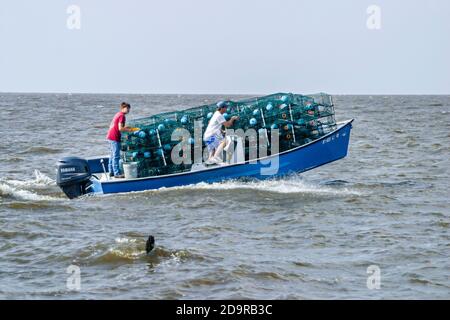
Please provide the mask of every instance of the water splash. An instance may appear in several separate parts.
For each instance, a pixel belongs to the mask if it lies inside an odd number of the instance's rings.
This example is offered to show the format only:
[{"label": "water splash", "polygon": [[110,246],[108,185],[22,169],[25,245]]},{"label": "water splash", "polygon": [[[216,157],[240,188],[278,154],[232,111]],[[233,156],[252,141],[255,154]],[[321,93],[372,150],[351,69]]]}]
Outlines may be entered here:
[{"label": "water splash", "polygon": [[343,196],[350,195],[354,195],[358,196],[363,195],[363,193],[349,188],[335,187],[320,185],[305,181],[298,176],[294,176],[286,179],[276,179],[256,181],[246,181],[232,180],[219,183],[214,183],[210,184],[206,183],[200,183],[193,185],[170,188],[162,188],[157,191],[184,190],[252,190],[284,194],[293,194],[297,193],[302,194],[329,195]]},{"label": "water splash", "polygon": [[119,237],[115,239],[115,242],[119,244],[125,244],[136,243],[137,241],[137,239],[135,238],[121,237]]},{"label": "water splash", "polygon": [[3,179],[5,178],[0,179],[0,182],[3,182],[9,185],[11,185],[17,187],[26,187],[41,188],[56,185],[56,181],[41,172],[35,168],[34,173],[34,179],[22,180],[17,180]]},{"label": "water splash", "polygon": [[140,262],[150,263],[153,267],[161,264],[180,263],[190,259],[203,259],[203,257],[195,255],[186,250],[170,250],[160,246],[157,246],[148,256],[145,250],[145,237],[131,237],[123,236],[115,239],[113,244],[99,243],[83,250],[75,260],[78,263],[90,265],[109,265],[126,264]]},{"label": "water splash", "polygon": [[38,194],[27,190],[19,189],[3,183],[0,183],[0,196],[1,198],[5,198],[9,197],[21,200],[32,201],[56,201],[60,200],[60,199],[48,196]]}]

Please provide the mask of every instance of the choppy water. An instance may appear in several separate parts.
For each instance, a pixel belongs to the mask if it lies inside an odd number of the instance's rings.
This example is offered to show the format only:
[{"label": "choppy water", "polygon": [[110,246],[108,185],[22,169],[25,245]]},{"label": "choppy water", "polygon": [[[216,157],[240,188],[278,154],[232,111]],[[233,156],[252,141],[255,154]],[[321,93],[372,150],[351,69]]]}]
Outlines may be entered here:
[{"label": "choppy water", "polygon": [[[132,104],[131,118],[192,106],[231,97],[213,96],[17,94],[0,94],[0,137],[0,298],[65,299],[93,298],[194,299],[244,298],[267,299],[431,298],[450,299],[450,206],[449,202],[450,96],[336,96],[337,120],[355,118],[348,157],[305,174],[280,180],[257,182],[230,182],[210,185],[204,184],[139,193],[66,200],[54,183],[54,162],[64,155],[94,156],[108,154],[105,133],[118,104],[124,99]],[[73,264],[81,267],[81,291],[71,291],[67,289],[68,267]],[[367,288],[367,267],[377,264],[381,273],[381,288],[376,291]],[[145,256],[145,240],[150,233],[156,237],[156,248],[152,255]]]}]

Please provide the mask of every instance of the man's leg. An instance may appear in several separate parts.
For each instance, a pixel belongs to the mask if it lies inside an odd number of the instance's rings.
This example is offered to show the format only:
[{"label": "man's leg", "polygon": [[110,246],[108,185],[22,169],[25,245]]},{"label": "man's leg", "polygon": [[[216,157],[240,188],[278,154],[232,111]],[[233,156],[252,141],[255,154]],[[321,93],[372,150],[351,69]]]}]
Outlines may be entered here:
[{"label": "man's leg", "polygon": [[213,159],[215,151],[214,142],[214,137],[210,137],[209,139],[205,140],[204,141],[208,150],[208,158],[207,162],[211,161]]},{"label": "man's leg", "polygon": [[234,149],[234,141],[230,138],[232,137],[227,136],[225,139],[226,142],[225,145],[224,149],[226,153],[226,162],[230,162],[232,157],[235,150]]},{"label": "man's leg", "polygon": [[113,149],[113,142],[111,141],[109,141],[110,154],[109,158],[108,167],[108,171],[110,175],[113,175],[113,160],[114,156]]},{"label": "man's leg", "polygon": [[114,176],[116,176],[120,175],[119,163],[120,157],[120,142],[113,141],[113,166]]},{"label": "man's leg", "polygon": [[226,144],[226,140],[224,138],[220,143],[216,149],[215,153],[214,154],[214,158],[216,158],[222,160],[223,156],[223,150]]}]

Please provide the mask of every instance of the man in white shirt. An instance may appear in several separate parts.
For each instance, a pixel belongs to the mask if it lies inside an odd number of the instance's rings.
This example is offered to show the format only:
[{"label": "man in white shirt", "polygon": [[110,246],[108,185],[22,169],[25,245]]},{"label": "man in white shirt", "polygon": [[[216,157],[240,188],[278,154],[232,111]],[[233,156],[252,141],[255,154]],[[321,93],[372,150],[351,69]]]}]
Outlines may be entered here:
[{"label": "man in white shirt", "polygon": [[222,101],[217,104],[217,110],[212,117],[205,132],[204,137],[204,141],[208,149],[209,154],[209,158],[206,163],[218,163],[222,162],[221,153],[225,145],[225,140],[222,133],[222,126],[229,127],[233,125],[234,121],[238,120],[240,118],[236,116],[231,117],[231,119],[227,121],[223,115],[227,111],[228,103],[223,101]]}]

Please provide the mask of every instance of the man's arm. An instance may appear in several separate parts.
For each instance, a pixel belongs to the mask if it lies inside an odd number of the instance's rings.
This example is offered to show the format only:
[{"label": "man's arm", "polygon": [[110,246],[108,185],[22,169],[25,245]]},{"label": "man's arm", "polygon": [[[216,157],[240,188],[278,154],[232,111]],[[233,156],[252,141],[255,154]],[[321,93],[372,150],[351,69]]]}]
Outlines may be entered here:
[{"label": "man's arm", "polygon": [[224,122],[223,125],[227,128],[232,126],[234,122],[235,121],[239,119],[239,117],[238,116],[234,116],[229,120]]},{"label": "man's arm", "polygon": [[126,126],[122,123],[119,123],[119,131],[122,132],[132,132],[131,128]]}]

